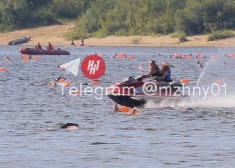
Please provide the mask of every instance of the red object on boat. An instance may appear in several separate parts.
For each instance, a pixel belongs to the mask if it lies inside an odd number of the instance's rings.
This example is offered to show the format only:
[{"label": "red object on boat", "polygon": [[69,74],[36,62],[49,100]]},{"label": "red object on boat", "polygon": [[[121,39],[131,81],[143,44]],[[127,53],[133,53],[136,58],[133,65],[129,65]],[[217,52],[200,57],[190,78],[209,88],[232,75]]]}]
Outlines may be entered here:
[{"label": "red object on boat", "polygon": [[55,50],[40,50],[33,48],[21,48],[20,51],[21,54],[36,55],[70,55],[70,53],[68,51],[59,49]]}]

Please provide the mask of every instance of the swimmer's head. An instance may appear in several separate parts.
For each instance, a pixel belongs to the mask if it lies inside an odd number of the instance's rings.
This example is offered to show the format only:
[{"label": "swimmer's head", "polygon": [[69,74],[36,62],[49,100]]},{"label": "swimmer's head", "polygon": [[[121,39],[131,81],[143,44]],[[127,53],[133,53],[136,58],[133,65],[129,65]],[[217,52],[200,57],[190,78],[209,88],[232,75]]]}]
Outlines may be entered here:
[{"label": "swimmer's head", "polygon": [[78,129],[79,127],[79,125],[74,123],[67,123],[65,124],[59,128],[63,129]]},{"label": "swimmer's head", "polygon": [[119,110],[119,108],[117,104],[114,104],[113,107],[113,112],[118,112]]}]

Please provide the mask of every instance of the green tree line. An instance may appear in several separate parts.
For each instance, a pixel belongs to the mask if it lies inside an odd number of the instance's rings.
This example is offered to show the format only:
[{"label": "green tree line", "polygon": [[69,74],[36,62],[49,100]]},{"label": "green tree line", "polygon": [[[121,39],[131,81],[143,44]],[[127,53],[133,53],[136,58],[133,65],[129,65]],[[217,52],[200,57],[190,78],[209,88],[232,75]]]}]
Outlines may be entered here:
[{"label": "green tree line", "polygon": [[76,20],[76,29],[68,34],[69,39],[77,39],[81,37],[119,35],[144,35],[167,34],[175,32],[182,32],[188,35],[208,33],[218,30],[226,30],[235,28],[235,4],[234,0],[0,0],[0,29],[1,31],[58,23],[58,19],[72,19]]},{"label": "green tree line", "polygon": [[36,27],[54,24],[58,24],[59,23],[58,19],[76,19],[80,16],[83,15],[90,6],[90,3],[94,0],[0,0],[0,32],[32,27]]}]

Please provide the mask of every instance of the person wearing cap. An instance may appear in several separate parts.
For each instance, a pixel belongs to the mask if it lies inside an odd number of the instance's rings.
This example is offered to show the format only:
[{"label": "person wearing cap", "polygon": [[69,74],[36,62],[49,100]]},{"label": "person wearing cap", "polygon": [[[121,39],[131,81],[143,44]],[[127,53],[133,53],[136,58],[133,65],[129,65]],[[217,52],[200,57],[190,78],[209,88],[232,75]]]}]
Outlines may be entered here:
[{"label": "person wearing cap", "polygon": [[157,66],[154,60],[152,60],[149,62],[149,66],[150,68],[148,73],[141,76],[143,78],[148,78],[157,76],[161,76],[161,73],[159,68],[158,65]]},{"label": "person wearing cap", "polygon": [[159,77],[157,76],[154,78],[158,81],[171,82],[172,81],[171,78],[171,71],[170,66],[171,66],[168,62],[164,62],[162,63],[161,72],[162,72],[162,76]]}]

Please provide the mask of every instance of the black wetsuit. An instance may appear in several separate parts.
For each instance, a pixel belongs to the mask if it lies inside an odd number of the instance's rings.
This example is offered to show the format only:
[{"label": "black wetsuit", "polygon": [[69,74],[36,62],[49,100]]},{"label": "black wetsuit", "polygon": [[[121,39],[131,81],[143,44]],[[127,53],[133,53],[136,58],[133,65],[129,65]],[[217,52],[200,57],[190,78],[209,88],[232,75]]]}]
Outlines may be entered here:
[{"label": "black wetsuit", "polygon": [[162,76],[162,73],[157,65],[155,66],[156,70],[156,71],[153,75],[152,73],[152,77],[157,77],[155,76],[160,77]]}]

